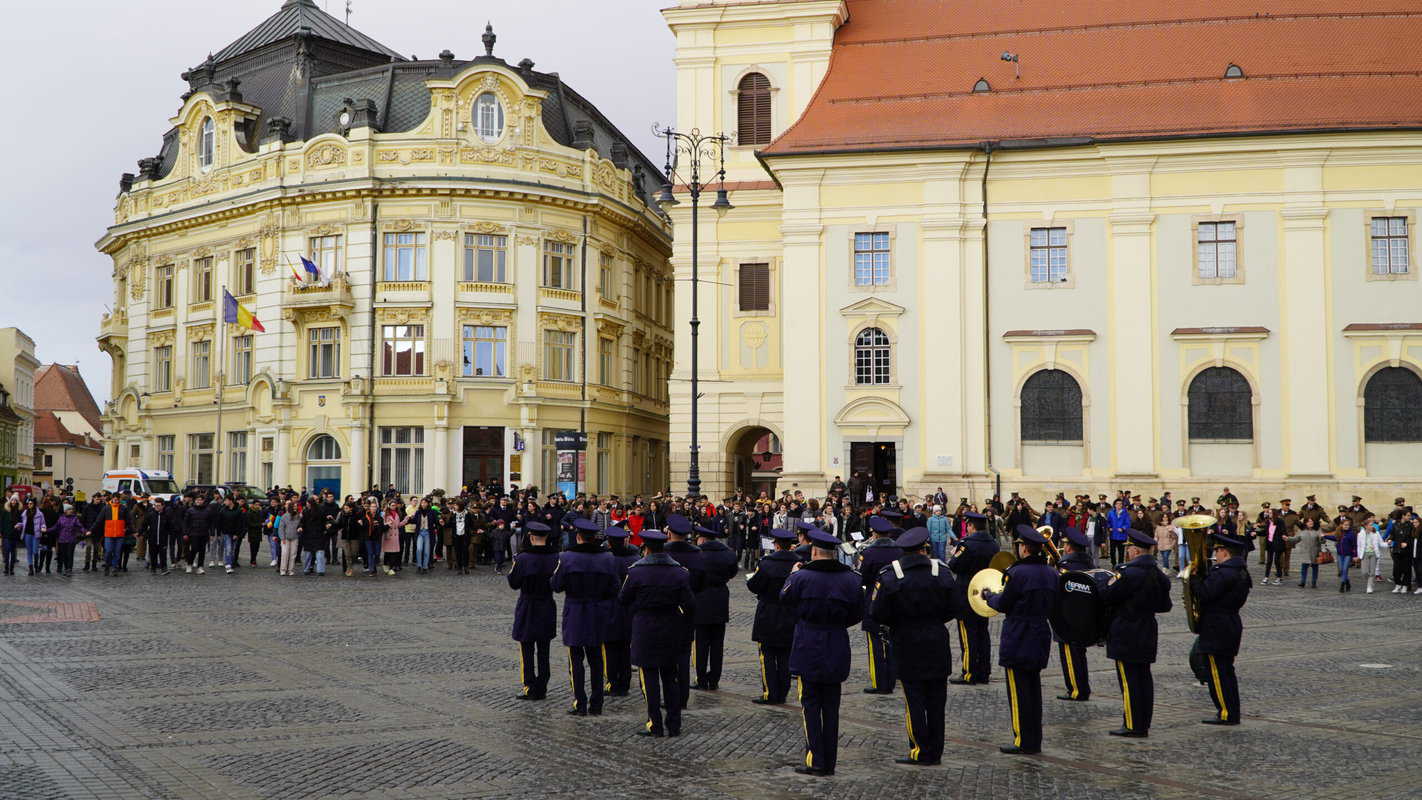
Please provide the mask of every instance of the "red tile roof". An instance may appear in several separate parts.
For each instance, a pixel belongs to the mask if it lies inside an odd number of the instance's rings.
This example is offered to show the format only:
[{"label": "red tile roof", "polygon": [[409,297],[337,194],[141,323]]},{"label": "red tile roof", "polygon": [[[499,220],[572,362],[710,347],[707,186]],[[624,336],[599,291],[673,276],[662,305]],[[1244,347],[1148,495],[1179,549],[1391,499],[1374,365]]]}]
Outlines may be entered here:
[{"label": "red tile roof", "polygon": [[40,368],[36,374],[34,407],[37,411],[77,411],[97,432],[102,430],[99,408],[79,372],[77,365],[49,364]]},{"label": "red tile roof", "polygon": [[37,412],[35,420],[34,441],[41,445],[51,445],[62,444],[99,450],[101,446],[98,442],[86,435],[74,433],[68,430],[53,412],[47,410]]},{"label": "red tile roof", "polygon": [[[1100,140],[1328,130],[1422,128],[1422,8],[1413,0],[1159,0],[1126,3],[1099,0],[847,0],[851,16],[836,34],[828,73],[799,121],[766,148],[766,155],[824,152],[972,146],[984,141],[1088,137]],[[1001,57],[1005,51],[1018,55],[1021,77]],[[1224,80],[1229,64],[1239,65],[1246,78]],[[989,93],[971,91],[981,77],[991,85]]]}]

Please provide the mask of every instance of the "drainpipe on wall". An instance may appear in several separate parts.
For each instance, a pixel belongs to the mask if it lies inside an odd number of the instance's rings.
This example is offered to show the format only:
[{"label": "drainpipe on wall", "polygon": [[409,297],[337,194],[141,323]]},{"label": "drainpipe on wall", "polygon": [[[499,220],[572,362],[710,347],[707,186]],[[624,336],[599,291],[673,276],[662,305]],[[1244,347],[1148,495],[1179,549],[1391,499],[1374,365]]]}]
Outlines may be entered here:
[{"label": "drainpipe on wall", "polygon": [[366,396],[368,406],[367,413],[367,458],[366,489],[374,485],[375,466],[374,461],[376,429],[375,406],[375,373],[377,340],[376,289],[379,268],[378,215],[378,199],[372,195],[370,219],[370,246],[371,282],[370,287],[369,322],[370,328],[368,370]]},{"label": "drainpipe on wall", "polygon": [[981,143],[985,156],[984,169],[981,181],[982,207],[982,215],[984,219],[982,243],[983,277],[984,349],[984,384],[985,398],[984,415],[986,468],[994,474],[996,491],[1000,498],[1001,488],[1001,476],[993,466],[992,429],[991,419],[992,415],[990,313],[991,309],[989,271],[990,262],[989,233],[988,178],[994,143],[989,141]]}]

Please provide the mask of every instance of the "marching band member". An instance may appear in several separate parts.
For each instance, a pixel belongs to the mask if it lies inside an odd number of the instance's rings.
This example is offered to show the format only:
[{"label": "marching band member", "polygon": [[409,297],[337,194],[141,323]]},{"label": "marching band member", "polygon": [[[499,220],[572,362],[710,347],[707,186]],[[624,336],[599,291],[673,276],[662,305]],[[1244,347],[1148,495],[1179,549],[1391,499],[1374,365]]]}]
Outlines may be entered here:
[{"label": "marching band member", "polygon": [[789,659],[795,624],[795,609],[781,601],[780,591],[795,565],[801,562],[791,549],[796,540],[795,532],[784,529],[775,529],[770,532],[774,550],[760,558],[753,573],[747,576],[747,588],[758,597],[752,631],[752,640],[758,644],[763,694],[751,702],[761,705],[776,705],[785,703],[790,683]]},{"label": "marching band member", "polygon": [[[1041,670],[1047,665],[1050,646],[1050,631],[1048,616],[1058,589],[1058,574],[1042,554],[1045,537],[1026,524],[1017,528],[1018,540],[1015,545],[1020,559],[1007,570],[1001,594],[984,589],[981,597],[989,606],[1005,615],[1001,636],[998,663],[1006,670],[1014,740],[1012,745],[999,747],[1003,754],[1035,754],[1040,752],[1042,735]],[[979,617],[985,628],[987,619]]]},{"label": "marching band member", "polygon": [[[986,517],[976,512],[967,512],[962,516],[973,532],[961,541],[948,565],[957,578],[959,586],[959,606],[967,606],[967,588],[973,576],[988,566],[992,558],[1000,549],[997,540],[985,530]],[[963,614],[958,620],[962,669],[960,676],[950,679],[951,684],[988,684],[991,663],[990,642],[987,620],[976,614]]]},{"label": "marching band member", "polygon": [[1107,638],[1107,656],[1115,661],[1123,698],[1123,726],[1109,732],[1117,736],[1143,738],[1148,736],[1153,713],[1154,689],[1150,665],[1157,659],[1158,631],[1155,615],[1171,611],[1170,584],[1151,553],[1156,541],[1142,530],[1130,529],[1126,552],[1128,560],[1119,573],[1103,590],[1102,599],[1113,611]]},{"label": "marching band member", "polygon": [[[1053,637],[1058,645],[1058,651],[1066,692],[1056,696],[1060,700],[1084,702],[1090,699],[1091,691],[1089,671],[1086,653],[1089,644],[1070,643],[1059,637],[1054,632]],[[1092,544],[1085,534],[1075,527],[1068,527],[1063,530],[1064,554],[1057,566],[1061,571],[1088,570],[1094,568],[1095,562],[1091,555]]]},{"label": "marching band member", "polygon": [[1240,648],[1243,626],[1239,611],[1246,601],[1252,585],[1243,556],[1244,541],[1222,534],[1215,534],[1211,549],[1215,565],[1203,575],[1191,576],[1200,609],[1196,650],[1204,658],[1206,682],[1217,711],[1216,716],[1201,722],[1213,725],[1238,725],[1241,721],[1240,700],[1234,662]]},{"label": "marching band member", "polygon": [[[868,521],[873,536],[859,555],[859,568],[866,601],[870,599],[877,587],[880,571],[903,554],[893,537],[901,532],[892,522],[881,516],[871,516]],[[887,638],[874,618],[866,613],[861,627],[866,636],[869,678],[870,685],[862,691],[867,694],[892,694],[895,681],[894,655]]]}]

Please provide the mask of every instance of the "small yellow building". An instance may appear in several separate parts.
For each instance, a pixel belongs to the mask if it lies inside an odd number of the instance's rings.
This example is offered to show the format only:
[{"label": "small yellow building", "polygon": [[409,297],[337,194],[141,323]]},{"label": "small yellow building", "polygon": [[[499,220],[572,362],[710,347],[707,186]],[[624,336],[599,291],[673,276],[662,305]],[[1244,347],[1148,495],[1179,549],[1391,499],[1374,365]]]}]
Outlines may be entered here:
[{"label": "small yellow building", "polygon": [[[112,357],[113,398],[104,413],[105,465],[169,469],[180,482],[245,481],[254,485],[332,486],[347,494],[375,484],[414,493],[481,481],[605,492],[643,491],[665,485],[668,410],[665,383],[672,362],[670,224],[647,199],[662,180],[656,168],[584,98],[527,59],[513,66],[493,55],[495,35],[484,31],[485,55],[462,61],[446,50],[435,60],[410,60],[325,14],[310,0],[286,0],[273,16],[184,75],[190,86],[157,155],[123,178],[112,225],[97,246],[114,259],[114,307],[102,320],[98,344]],[[224,290],[255,315],[264,333],[223,324]],[[585,461],[556,445],[574,446],[585,433]]]},{"label": "small yellow building", "polygon": [[[1213,499],[1226,484],[1246,502],[1316,493],[1322,502],[1346,502],[1354,492],[1382,508],[1422,487],[1422,293],[1417,280],[1417,213],[1422,204],[1422,105],[1422,59],[1413,45],[1422,23],[1379,2],[1338,3],[1338,15],[1318,13],[1316,1],[1268,0],[1234,16],[1203,0],[1132,4],[913,0],[685,0],[662,12],[677,41],[677,125],[736,135],[726,157],[733,212],[701,216],[700,274],[713,288],[702,290],[700,438],[704,487],[712,497],[740,482],[758,440],[772,432],[784,453],[780,488],[819,492],[837,476],[860,474],[879,494],[934,491],[982,499],[999,481],[1030,494],[1132,489]],[[672,382],[673,485],[686,473],[690,401],[684,357]],[[675,209],[677,278],[690,277],[689,214],[685,203]],[[689,317],[689,298],[678,292],[677,318]],[[686,354],[690,338],[678,327],[677,353]]]}]

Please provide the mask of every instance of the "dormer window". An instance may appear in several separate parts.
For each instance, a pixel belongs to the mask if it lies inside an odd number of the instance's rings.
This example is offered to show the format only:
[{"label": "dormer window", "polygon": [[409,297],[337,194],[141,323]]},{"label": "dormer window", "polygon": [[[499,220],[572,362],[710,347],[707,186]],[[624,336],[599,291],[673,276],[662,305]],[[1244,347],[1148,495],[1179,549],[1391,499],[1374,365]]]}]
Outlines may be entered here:
[{"label": "dormer window", "polygon": [[198,152],[200,166],[203,171],[207,171],[213,165],[215,146],[215,124],[213,118],[207,117],[202,124]]},{"label": "dormer window", "polygon": [[477,97],[474,106],[474,123],[479,136],[484,142],[493,143],[501,139],[504,129],[504,111],[496,95],[491,92],[484,92]]}]

